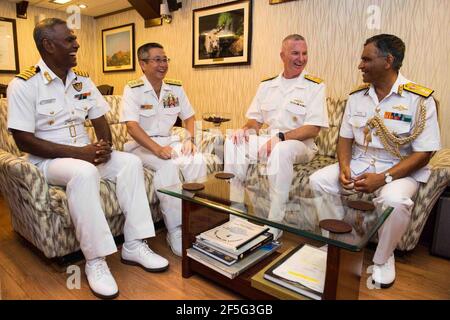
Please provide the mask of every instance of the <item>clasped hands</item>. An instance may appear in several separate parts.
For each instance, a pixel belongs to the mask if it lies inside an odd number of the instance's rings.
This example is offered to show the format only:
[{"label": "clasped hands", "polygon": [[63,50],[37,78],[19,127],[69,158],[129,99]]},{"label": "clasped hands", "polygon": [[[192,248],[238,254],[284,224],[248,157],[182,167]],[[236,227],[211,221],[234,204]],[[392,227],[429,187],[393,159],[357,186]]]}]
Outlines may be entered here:
[{"label": "clasped hands", "polygon": [[359,192],[368,193],[372,193],[381,187],[385,184],[384,175],[380,173],[365,173],[359,176],[352,178],[351,175],[351,170],[349,166],[340,168],[339,181],[343,188],[347,190],[353,190]]},{"label": "clasped hands", "polygon": [[[159,146],[159,147],[156,151],[156,155],[160,158],[166,160],[174,158],[176,158],[181,155],[179,155],[171,146]],[[185,156],[192,155],[196,152],[196,147],[194,143],[189,139],[187,139],[183,141],[183,142],[181,150],[181,154]]]},{"label": "clasped hands", "polygon": [[112,147],[110,143],[102,139],[97,142],[84,146],[81,158],[84,160],[89,162],[97,166],[98,165],[105,163],[110,159],[112,151]]},{"label": "clasped hands", "polygon": [[[258,156],[260,159],[267,158],[269,157],[275,146],[275,145],[281,141],[278,137],[279,136],[274,136],[265,143],[258,149]],[[232,142],[236,145],[243,143],[244,141],[248,143],[249,141],[250,134],[250,130],[245,128],[241,128],[233,132],[233,133],[230,138]]]}]

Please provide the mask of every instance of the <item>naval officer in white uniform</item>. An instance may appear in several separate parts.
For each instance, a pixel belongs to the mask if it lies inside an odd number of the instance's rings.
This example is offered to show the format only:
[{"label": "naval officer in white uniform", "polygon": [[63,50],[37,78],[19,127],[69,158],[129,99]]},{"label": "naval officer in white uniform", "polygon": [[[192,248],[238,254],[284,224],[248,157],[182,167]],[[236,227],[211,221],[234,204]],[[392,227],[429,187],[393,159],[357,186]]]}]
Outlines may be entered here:
[{"label": "naval officer in white uniform", "polygon": [[[294,173],[293,164],[306,163],[312,160],[318,150],[314,140],[322,127],[328,127],[328,118],[325,100],[325,85],[322,80],[307,73],[305,67],[308,61],[308,54],[306,41],[301,35],[293,34],[283,40],[280,56],[284,66],[284,71],[275,77],[262,82],[246,114],[248,120],[244,127],[234,132],[232,136],[225,141],[225,171],[234,173],[236,178],[231,185],[231,196],[232,200],[239,202],[239,197],[243,197],[243,189],[239,187],[241,182],[245,181],[248,167],[251,162],[262,161],[267,161],[267,174],[269,178],[271,207],[269,213],[269,218],[274,221],[280,222],[284,217],[290,189]],[[256,135],[251,133],[258,133],[263,124],[268,124],[269,135]],[[281,235],[281,230],[270,228],[276,239]]]},{"label": "naval officer in white uniform", "polygon": [[[126,218],[124,228],[125,242],[122,249],[122,259],[124,263],[140,265],[149,272],[166,270],[169,262],[152,251],[142,239],[155,236],[154,227],[145,189],[142,163],[138,157],[124,152],[113,151],[111,147],[111,134],[104,115],[110,110],[108,105],[86,73],[71,69],[77,64],[76,55],[79,45],[74,34],[63,20],[53,18],[43,20],[34,28],[34,37],[41,59],[37,65],[19,74],[8,86],[8,125],[19,148],[29,154],[29,161],[37,166],[43,173],[49,184],[65,186],[70,215],[76,231],[76,236],[86,260],[85,270],[90,287],[94,294],[102,298],[115,298],[118,294],[118,287],[108,267],[104,257],[118,251],[101,206],[100,191],[100,178],[112,180],[116,183],[118,202]],[[99,140],[94,143],[90,142],[84,126],[85,119],[90,119]]]},{"label": "naval officer in white uniform", "polygon": [[[148,43],[141,46],[137,53],[140,66],[144,74],[140,79],[131,81],[124,88],[120,121],[126,123],[128,132],[133,139],[125,144],[124,150],[133,153],[139,157],[145,166],[155,171],[153,183],[156,190],[160,188],[180,183],[180,172],[185,181],[192,181],[198,178],[206,176],[206,163],[201,153],[197,153],[194,141],[194,126],[195,120],[194,111],[179,81],[165,79],[169,66],[169,60],[162,46],[157,43]],[[166,239],[174,254],[181,256],[181,200],[161,193],[157,192],[167,231]],[[184,121],[187,139],[180,141],[178,136],[171,135],[171,130],[178,117]]]},{"label": "naval officer in white uniform", "polygon": [[390,287],[395,281],[395,267],[394,250],[408,227],[413,203],[412,199],[420,184],[428,180],[430,173],[427,164],[433,152],[441,148],[435,101],[431,95],[434,91],[408,81],[400,72],[405,51],[405,46],[402,40],[393,35],[381,34],[366,40],[359,67],[363,74],[363,80],[366,84],[359,87],[350,94],[343,119],[337,151],[339,163],[324,168],[311,175],[310,182],[313,188],[320,191],[335,194],[352,192],[375,193],[374,203],[394,207],[393,211],[379,230],[379,241],[373,260],[374,264],[372,280],[382,288]]}]

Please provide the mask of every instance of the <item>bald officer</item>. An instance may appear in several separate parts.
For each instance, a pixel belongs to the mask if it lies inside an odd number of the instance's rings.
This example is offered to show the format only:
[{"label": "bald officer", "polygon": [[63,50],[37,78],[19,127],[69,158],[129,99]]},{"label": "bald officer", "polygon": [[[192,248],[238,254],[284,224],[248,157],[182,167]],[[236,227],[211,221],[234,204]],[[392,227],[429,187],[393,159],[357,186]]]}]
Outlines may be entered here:
[{"label": "bald officer", "polygon": [[[116,183],[118,202],[126,218],[124,228],[125,242],[122,249],[122,262],[129,264],[139,265],[149,272],[166,270],[169,262],[152,251],[142,239],[155,236],[154,227],[145,189],[142,164],[137,156],[111,150],[111,134],[104,115],[110,108],[86,73],[72,70],[77,63],[76,54],[79,47],[76,37],[63,20],[53,18],[43,20],[34,28],[34,38],[39,52],[42,58],[37,65],[18,75],[8,86],[8,125],[19,148],[23,151],[29,153],[29,161],[40,169],[48,183],[65,187],[70,216],[75,228],[76,236],[86,260],[85,270],[89,285],[94,294],[102,298],[115,298],[118,294],[118,288],[104,257],[118,251],[101,206],[100,191],[100,178],[109,179]],[[84,125],[85,118],[91,120],[97,136],[100,140],[95,143],[90,143]]]},{"label": "bald officer", "polygon": [[[196,147],[194,143],[194,111],[179,81],[164,80],[168,71],[169,61],[162,46],[157,43],[148,43],[141,46],[137,51],[140,66],[144,74],[140,79],[129,82],[123,92],[121,122],[126,123],[128,132],[134,140],[125,144],[124,150],[133,153],[139,157],[145,166],[155,171],[153,182],[155,189],[180,183],[180,172],[183,176],[185,181],[192,181],[200,177],[206,176],[206,163],[202,155],[196,152]],[[157,192],[166,227],[168,231],[166,239],[174,254],[181,256],[181,199],[177,199],[161,193]],[[171,130],[178,116],[184,121],[187,137],[184,141],[179,141],[179,136],[171,136]]]},{"label": "bald officer", "polygon": [[[321,79],[312,76],[305,71],[308,58],[307,45],[304,37],[295,34],[287,37],[283,40],[280,56],[284,66],[284,70],[280,75],[262,82],[245,116],[249,119],[242,129],[235,132],[231,137],[225,141],[225,171],[235,173],[238,181],[232,181],[232,198],[242,193],[239,188],[239,181],[245,181],[249,163],[260,160],[267,161],[267,172],[270,184],[271,205],[269,215],[270,220],[279,222],[284,218],[286,205],[294,173],[293,165],[299,163],[307,163],[313,158],[318,150],[313,140],[318,134],[321,127],[328,127],[328,119],[325,101],[325,86]],[[250,135],[257,132],[266,123],[269,127],[270,134],[265,136]],[[276,239],[281,235],[281,231],[271,228]]]},{"label": "bald officer", "polygon": [[433,151],[440,150],[440,137],[435,102],[432,96],[433,91],[409,81],[399,71],[404,57],[405,47],[403,41],[394,35],[381,34],[366,40],[359,67],[363,74],[363,79],[366,84],[358,88],[350,94],[344,115],[337,151],[339,163],[319,170],[309,178],[313,189],[335,194],[351,191],[376,194],[374,202],[381,205],[390,206],[394,209],[379,231],[379,241],[373,260],[374,264],[372,280],[382,288],[390,287],[395,281],[395,267],[394,250],[408,227],[413,203],[412,199],[420,184],[428,180],[430,171],[427,165]]}]

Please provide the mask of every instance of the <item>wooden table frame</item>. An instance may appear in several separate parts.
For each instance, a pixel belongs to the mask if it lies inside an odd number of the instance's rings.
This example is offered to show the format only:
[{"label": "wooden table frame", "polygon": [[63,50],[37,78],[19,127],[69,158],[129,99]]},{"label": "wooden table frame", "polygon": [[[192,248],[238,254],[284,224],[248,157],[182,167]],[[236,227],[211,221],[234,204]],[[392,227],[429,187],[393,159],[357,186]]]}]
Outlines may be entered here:
[{"label": "wooden table frame", "polygon": [[[208,278],[221,285],[249,299],[261,299],[268,300],[276,298],[251,286],[251,277],[275,259],[281,253],[276,252],[263,260],[256,265],[234,279],[230,279],[200,263],[188,257],[186,251],[195,241],[195,236],[202,232],[210,229],[229,220],[229,214],[221,211],[209,208],[203,205],[194,203],[183,199],[182,204],[183,215],[182,220],[182,276],[187,279],[196,273]],[[328,248],[326,276],[323,296],[323,300],[349,299],[358,299],[360,282],[363,262],[363,250],[356,252],[349,251],[329,244]]]}]

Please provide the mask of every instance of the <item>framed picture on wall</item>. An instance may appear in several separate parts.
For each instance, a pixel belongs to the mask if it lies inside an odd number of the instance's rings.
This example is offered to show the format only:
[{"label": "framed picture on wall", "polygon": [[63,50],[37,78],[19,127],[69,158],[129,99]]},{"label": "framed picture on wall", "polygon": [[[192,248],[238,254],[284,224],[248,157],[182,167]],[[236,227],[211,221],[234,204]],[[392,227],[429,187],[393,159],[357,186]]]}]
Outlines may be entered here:
[{"label": "framed picture on wall", "polygon": [[12,19],[0,17],[0,73],[19,73],[19,64],[18,53],[17,38],[16,23],[15,19]]},{"label": "framed picture on wall", "polygon": [[102,54],[103,72],[131,71],[135,71],[135,46],[134,23],[129,24],[107,29],[102,30]]},{"label": "framed picture on wall", "polygon": [[229,65],[251,64],[252,11],[252,0],[240,0],[193,10],[193,67],[207,67]]}]

